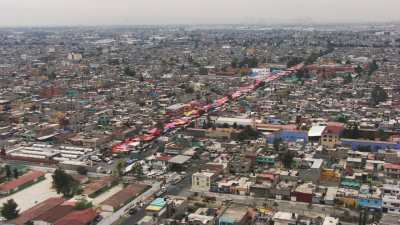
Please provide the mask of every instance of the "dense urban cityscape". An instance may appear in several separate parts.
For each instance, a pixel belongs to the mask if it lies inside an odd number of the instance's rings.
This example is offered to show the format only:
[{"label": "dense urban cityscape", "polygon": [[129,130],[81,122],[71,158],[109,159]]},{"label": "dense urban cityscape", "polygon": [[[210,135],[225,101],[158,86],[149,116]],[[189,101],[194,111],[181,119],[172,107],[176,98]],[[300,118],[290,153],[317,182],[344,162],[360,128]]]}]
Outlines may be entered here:
[{"label": "dense urban cityscape", "polygon": [[400,25],[395,23],[371,24],[283,25],[205,25],[40,27],[0,28],[0,224],[19,225],[154,225],[158,224],[181,225],[332,225],[371,224],[394,225],[400,223]]}]

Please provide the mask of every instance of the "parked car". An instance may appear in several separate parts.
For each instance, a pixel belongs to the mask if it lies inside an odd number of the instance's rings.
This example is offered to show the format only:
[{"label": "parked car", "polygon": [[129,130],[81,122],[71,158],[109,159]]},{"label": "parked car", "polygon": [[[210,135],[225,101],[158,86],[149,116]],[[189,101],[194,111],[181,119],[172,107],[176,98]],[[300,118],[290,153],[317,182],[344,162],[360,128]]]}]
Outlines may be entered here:
[{"label": "parked car", "polygon": [[130,208],[128,212],[131,216],[132,215],[136,213],[137,213],[138,209],[138,208],[139,207],[135,206],[131,208]]}]

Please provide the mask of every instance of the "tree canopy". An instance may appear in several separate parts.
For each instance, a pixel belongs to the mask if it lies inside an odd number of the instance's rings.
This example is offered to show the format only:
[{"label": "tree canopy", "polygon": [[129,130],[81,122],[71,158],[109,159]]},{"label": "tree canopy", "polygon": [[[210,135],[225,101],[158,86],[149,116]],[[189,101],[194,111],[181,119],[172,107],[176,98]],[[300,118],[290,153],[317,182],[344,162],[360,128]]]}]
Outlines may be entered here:
[{"label": "tree canopy", "polygon": [[136,71],[133,69],[132,69],[128,66],[124,68],[124,74],[127,76],[134,77],[136,75]]},{"label": "tree canopy", "polygon": [[252,140],[256,139],[260,136],[260,132],[256,130],[250,126],[246,126],[238,135],[237,138],[239,141],[248,140]]},{"label": "tree canopy", "polygon": [[1,209],[1,215],[8,220],[11,220],[17,218],[19,214],[18,206],[16,202],[12,199],[9,199],[8,201],[4,203]]},{"label": "tree canopy", "polygon": [[61,193],[66,197],[72,197],[78,192],[79,188],[79,183],[70,175],[66,173],[63,169],[59,168],[58,169],[57,168],[52,176],[53,180],[53,185],[57,192],[57,193]]},{"label": "tree canopy", "polygon": [[375,106],[382,102],[385,102],[387,100],[388,96],[385,90],[381,87],[377,85],[378,86],[375,86],[371,93],[371,96],[370,101],[371,105]]}]

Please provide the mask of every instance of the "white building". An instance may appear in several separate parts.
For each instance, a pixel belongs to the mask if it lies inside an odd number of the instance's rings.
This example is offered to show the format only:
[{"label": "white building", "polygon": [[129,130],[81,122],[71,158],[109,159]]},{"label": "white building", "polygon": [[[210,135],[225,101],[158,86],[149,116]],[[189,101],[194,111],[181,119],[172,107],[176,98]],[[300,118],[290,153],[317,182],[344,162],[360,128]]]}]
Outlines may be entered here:
[{"label": "white building", "polygon": [[82,60],[83,57],[82,56],[80,53],[69,53],[67,57],[69,59],[67,60],[74,61],[78,61]]},{"label": "white building", "polygon": [[395,214],[400,214],[400,197],[398,194],[397,196],[393,195],[384,195],[382,199],[383,200],[382,207],[383,212]]},{"label": "white building", "polygon": [[324,225],[338,225],[339,223],[339,219],[337,218],[326,216],[328,217],[325,217],[323,224]]}]

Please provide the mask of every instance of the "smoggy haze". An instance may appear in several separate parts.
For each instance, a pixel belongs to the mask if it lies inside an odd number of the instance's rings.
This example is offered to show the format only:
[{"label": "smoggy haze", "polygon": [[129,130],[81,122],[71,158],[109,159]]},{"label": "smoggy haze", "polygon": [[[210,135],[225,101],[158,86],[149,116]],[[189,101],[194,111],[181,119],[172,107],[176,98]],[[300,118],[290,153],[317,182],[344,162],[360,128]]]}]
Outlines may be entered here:
[{"label": "smoggy haze", "polygon": [[369,22],[400,21],[400,15],[398,11],[400,4],[400,0],[111,0],[0,0],[0,26],[63,25],[113,25],[148,24],[186,24],[199,23],[206,24],[239,23],[310,22]]}]

